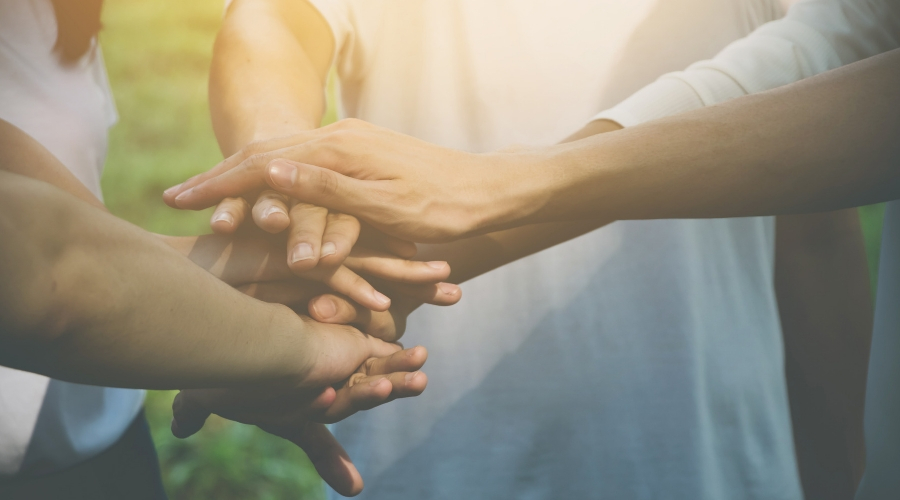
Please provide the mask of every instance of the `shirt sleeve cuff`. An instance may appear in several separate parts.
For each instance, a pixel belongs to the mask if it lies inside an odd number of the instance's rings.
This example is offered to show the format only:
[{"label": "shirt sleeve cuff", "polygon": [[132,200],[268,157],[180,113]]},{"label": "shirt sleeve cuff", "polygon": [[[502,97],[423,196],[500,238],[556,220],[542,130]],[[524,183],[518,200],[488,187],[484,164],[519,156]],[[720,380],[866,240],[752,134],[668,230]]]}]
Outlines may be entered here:
[{"label": "shirt sleeve cuff", "polygon": [[644,87],[617,105],[594,116],[593,121],[603,119],[615,122],[624,127],[629,127],[660,118],[703,107],[703,102],[695,90],[688,84],[682,80],[673,76],[665,75],[653,83]]}]

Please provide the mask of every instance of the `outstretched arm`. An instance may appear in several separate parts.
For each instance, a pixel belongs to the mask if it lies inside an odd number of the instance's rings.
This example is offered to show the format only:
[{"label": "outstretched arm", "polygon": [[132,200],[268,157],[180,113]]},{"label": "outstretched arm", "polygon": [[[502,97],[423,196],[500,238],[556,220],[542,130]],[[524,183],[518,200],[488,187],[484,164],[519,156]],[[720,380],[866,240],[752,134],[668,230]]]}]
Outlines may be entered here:
[{"label": "outstretched arm", "polygon": [[421,241],[444,241],[492,230],[531,223],[604,217],[623,219],[723,217],[819,212],[900,198],[900,143],[896,139],[900,125],[900,92],[900,51],[896,50],[788,86],[618,131],[548,148],[477,155],[439,147],[363,123],[351,121],[286,139],[282,148],[239,165],[224,164],[178,198],[183,207],[203,208],[230,194],[266,184],[300,199],[356,214],[389,233]]},{"label": "outstretched arm", "polygon": [[[395,349],[341,327],[322,328],[300,318],[286,308],[257,301],[233,290],[146,232],[87,205],[46,184],[12,174],[0,173],[2,228],[0,270],[2,285],[0,335],[2,364],[74,382],[115,386],[153,388],[216,387],[278,380],[322,384],[343,369],[349,374],[372,354],[388,354]],[[335,353],[326,359],[319,359],[323,351]]]},{"label": "outstretched arm", "polygon": [[[6,172],[21,167],[30,173],[66,170],[26,134],[0,121],[0,139],[8,146],[0,151],[0,184],[0,364],[75,382],[114,386],[158,388],[233,387],[229,389],[183,391],[179,398],[172,430],[182,437],[199,429],[210,412],[259,426],[306,449],[320,473],[337,491],[353,495],[362,488],[362,479],[337,442],[319,422],[334,421],[395,398],[413,396],[423,391],[427,378],[417,371],[425,360],[424,348],[401,351],[348,327],[323,325],[297,317],[288,308],[261,303],[228,287],[153,236],[46,183]],[[221,255],[235,250],[219,245],[216,252],[203,254],[204,245],[194,242],[191,251],[214,271],[239,280],[241,274],[262,278],[274,271],[240,258],[235,270]],[[270,288],[248,291],[264,298],[295,296],[305,306],[304,287],[285,283],[249,284]]]},{"label": "outstretched arm", "polygon": [[[345,328],[326,328],[298,317],[285,307],[262,303],[237,292],[152,235],[46,183],[9,173],[13,168],[53,172],[65,168],[28,135],[4,121],[0,126],[0,161],[2,217],[0,273],[3,277],[0,322],[1,364],[78,382],[147,388],[208,387],[267,380],[309,380],[322,339],[335,348],[347,349],[347,375],[375,351],[390,352],[394,350]],[[250,274],[278,272],[262,265],[247,270],[221,269],[221,273]],[[207,267],[215,267],[220,260],[211,260]],[[343,363],[335,363],[335,370],[340,371]],[[347,343],[330,344],[343,338]]]}]

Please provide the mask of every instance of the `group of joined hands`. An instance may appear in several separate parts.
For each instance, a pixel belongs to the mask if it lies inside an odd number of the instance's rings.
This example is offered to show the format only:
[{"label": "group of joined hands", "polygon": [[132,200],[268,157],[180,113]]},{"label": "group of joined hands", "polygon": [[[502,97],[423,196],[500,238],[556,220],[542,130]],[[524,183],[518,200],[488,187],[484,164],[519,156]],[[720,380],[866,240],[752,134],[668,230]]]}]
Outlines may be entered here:
[{"label": "group of joined hands", "polygon": [[[253,143],[210,170],[164,192],[164,201],[173,208],[200,209],[217,204],[211,223],[215,235],[190,239],[168,238],[168,243],[239,291],[265,302],[282,304],[316,322],[340,326],[325,334],[328,348],[317,356],[303,383],[274,388],[187,389],[180,392],[173,403],[172,433],[185,438],[200,430],[210,413],[255,426],[289,440],[304,449],[325,481],[343,495],[360,492],[363,480],[344,451],[324,425],[393,400],[422,394],[428,377],[419,371],[428,356],[424,346],[403,349],[397,342],[404,332],[407,316],[421,304],[452,305],[461,300],[461,289],[449,281],[451,270],[447,261],[416,261],[417,241],[448,239],[449,233],[405,225],[391,227],[393,209],[422,211],[409,200],[388,199],[380,211],[359,195],[360,207],[344,207],[350,211],[375,217],[366,222],[335,208],[335,200],[315,200],[330,191],[327,186],[313,185],[305,168],[329,175],[355,166],[348,158],[374,151],[359,142],[360,135],[392,133],[350,119],[309,133]],[[335,151],[321,140],[349,145],[350,149],[332,157],[341,167],[330,170],[310,163],[330,164],[319,155]],[[369,357],[357,367],[359,354]],[[347,358],[328,362],[328,356]],[[322,175],[318,182],[331,182]]]}]

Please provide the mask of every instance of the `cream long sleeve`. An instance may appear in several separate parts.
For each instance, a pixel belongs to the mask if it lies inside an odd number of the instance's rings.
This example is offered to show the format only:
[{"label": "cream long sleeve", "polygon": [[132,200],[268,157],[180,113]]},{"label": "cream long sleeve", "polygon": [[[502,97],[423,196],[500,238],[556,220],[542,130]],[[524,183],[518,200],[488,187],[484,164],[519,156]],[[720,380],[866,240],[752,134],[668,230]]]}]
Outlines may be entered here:
[{"label": "cream long sleeve", "polygon": [[683,71],[667,74],[633,94],[617,105],[596,115],[594,119],[608,119],[627,127],[655,119],[723,102],[740,96],[772,89],[896,48],[900,46],[900,0],[801,0],[790,7],[784,18],[763,25],[750,35],[727,46],[715,58],[695,63]]}]

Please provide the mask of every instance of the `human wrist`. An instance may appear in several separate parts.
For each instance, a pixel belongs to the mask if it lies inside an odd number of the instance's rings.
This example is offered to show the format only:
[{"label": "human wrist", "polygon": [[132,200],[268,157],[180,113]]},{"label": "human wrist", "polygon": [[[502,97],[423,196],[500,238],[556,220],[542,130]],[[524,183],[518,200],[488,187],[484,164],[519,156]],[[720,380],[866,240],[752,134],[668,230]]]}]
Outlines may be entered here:
[{"label": "human wrist", "polygon": [[599,215],[618,218],[617,214],[613,213],[613,207],[620,208],[618,200],[629,200],[622,177],[616,175],[626,157],[617,139],[620,133],[599,133],[590,137],[546,148],[538,166],[539,176],[529,184],[532,207],[528,222],[533,223],[572,221]]},{"label": "human wrist", "polygon": [[593,177],[601,173],[596,167],[596,144],[571,144],[572,142],[623,129],[618,122],[602,119],[590,122],[582,129],[566,139],[560,145],[541,148],[518,148],[477,155],[476,167],[471,176],[475,182],[461,190],[472,193],[463,204],[465,208],[461,233],[468,235],[478,234],[536,223],[566,219],[576,205],[566,198],[576,193],[583,198],[585,182],[594,182]]},{"label": "human wrist", "polygon": [[287,306],[265,303],[266,312],[265,331],[264,338],[268,340],[269,346],[264,350],[270,357],[266,363],[273,371],[264,374],[267,380],[283,380],[286,384],[295,386],[300,385],[308,378],[314,367],[315,363],[313,354],[321,351],[318,338],[308,324],[309,320],[303,319]]},{"label": "human wrist", "polygon": [[566,183],[566,170],[560,166],[560,154],[551,147],[490,154],[492,164],[487,178],[479,189],[485,193],[479,212],[478,229],[472,233],[479,233],[512,228],[544,221],[545,207],[552,202],[552,193],[561,189]]}]

